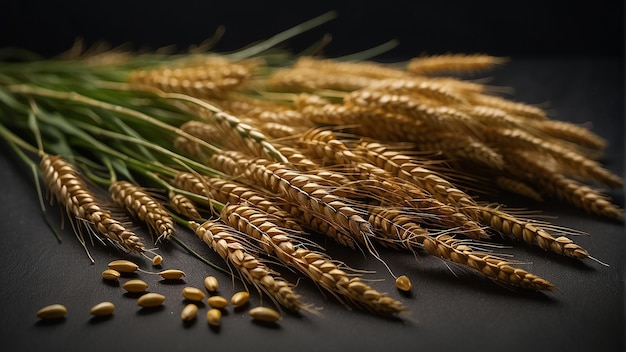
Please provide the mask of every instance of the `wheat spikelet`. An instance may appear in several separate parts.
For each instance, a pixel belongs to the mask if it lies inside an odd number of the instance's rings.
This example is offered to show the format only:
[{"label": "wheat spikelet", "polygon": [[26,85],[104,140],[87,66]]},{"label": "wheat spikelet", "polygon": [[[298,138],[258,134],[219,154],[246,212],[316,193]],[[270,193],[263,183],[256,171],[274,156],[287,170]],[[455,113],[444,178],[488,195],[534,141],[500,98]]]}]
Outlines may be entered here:
[{"label": "wheat spikelet", "polygon": [[[236,129],[232,129],[228,124],[221,123],[217,125],[199,121],[189,121],[180,126],[181,130],[210,143],[218,145],[222,148],[227,149],[238,150],[250,156],[262,156],[266,158],[270,158],[269,154],[265,151],[262,145],[256,140],[249,138],[245,133],[241,133]],[[242,127],[246,128],[249,126],[243,123],[239,123],[238,128]]]},{"label": "wheat spikelet", "polygon": [[315,171],[320,169],[321,167],[317,162],[313,160],[308,156],[303,154],[299,149],[291,147],[285,146],[279,146],[279,151],[286,157],[287,161],[297,169],[301,171]]},{"label": "wheat spikelet", "polygon": [[349,164],[360,161],[360,157],[353,153],[348,146],[338,139],[335,133],[331,130],[319,128],[315,128],[309,130],[300,137],[298,141],[300,147],[305,148],[308,154],[315,158],[321,159],[323,164],[327,163],[331,165],[338,164]]},{"label": "wheat spikelet", "polygon": [[551,290],[555,288],[550,282],[522,269],[512,267],[510,262],[488,253],[478,252],[472,249],[472,245],[476,246],[479,244],[463,240],[459,240],[449,235],[445,234],[434,236],[430,234],[418,225],[410,214],[399,209],[378,207],[373,209],[370,216],[370,221],[379,232],[385,242],[391,241],[400,243],[405,247],[412,250],[418,248],[425,250],[429,254],[460,265],[495,281],[533,290]]},{"label": "wheat spikelet", "polygon": [[536,223],[514,216],[494,207],[486,206],[481,206],[480,209],[485,223],[489,225],[491,229],[499,232],[506,236],[514,239],[521,240],[529,244],[537,246],[547,251],[549,251],[572,258],[579,259],[590,258],[589,253],[583,248],[575,243],[570,239],[564,236],[555,238],[542,228],[540,224]]},{"label": "wheat spikelet", "polygon": [[407,64],[406,68],[409,73],[420,75],[429,75],[445,73],[467,73],[489,69],[496,65],[503,64],[508,59],[482,54],[445,54],[438,55],[418,57],[411,59]]},{"label": "wheat spikelet", "polygon": [[323,106],[329,104],[331,104],[330,100],[326,99],[323,97],[315,94],[303,93],[298,93],[292,100],[293,105],[297,111],[301,111],[308,106]]},{"label": "wheat spikelet", "polygon": [[193,220],[201,220],[202,218],[196,205],[192,200],[185,196],[181,194],[177,194],[173,192],[169,192],[169,206],[178,214],[183,216],[188,219]]},{"label": "wheat spikelet", "polygon": [[290,137],[299,133],[300,128],[285,125],[280,123],[272,122],[266,122],[259,125],[259,129],[269,137],[274,139],[278,139]]},{"label": "wheat spikelet", "polygon": [[502,128],[523,129],[528,129],[528,119],[512,115],[505,111],[494,107],[478,105],[467,104],[461,110],[472,116],[476,123],[484,126],[494,128],[498,127]]},{"label": "wheat spikelet", "polygon": [[139,237],[129,230],[119,221],[115,219],[109,211],[104,209],[97,200],[94,194],[90,191],[74,166],[64,160],[59,156],[51,156],[46,154],[41,157],[40,168],[45,186],[59,204],[63,205],[73,224],[75,220],[90,227],[97,234],[109,240],[117,246],[127,251],[137,253],[144,253],[146,249]]},{"label": "wheat spikelet", "polygon": [[396,300],[384,294],[379,292],[356,277],[351,277],[347,268],[322,253],[311,251],[305,248],[298,247],[292,254],[294,265],[313,279],[324,288],[333,293],[341,300],[342,297],[347,299],[353,304],[364,308],[379,314],[388,315],[392,315],[404,312],[407,308]]},{"label": "wheat spikelet", "polygon": [[[199,184],[206,184],[208,188],[208,192],[213,199],[225,204],[247,204],[253,206],[267,214],[271,214],[271,217],[282,226],[296,231],[301,232],[302,230],[297,221],[292,215],[278,206],[281,200],[271,198],[260,192],[236,182],[217,178],[205,177],[203,182],[198,180],[195,184],[197,190]],[[193,180],[193,175],[188,175],[188,179]],[[179,173],[177,177],[181,176],[184,173]]]},{"label": "wheat spikelet", "polygon": [[133,184],[127,181],[116,181],[111,184],[109,188],[109,193],[112,199],[121,207],[122,207],[132,215],[145,223],[148,227],[152,235],[156,237],[155,243],[164,240],[168,240],[175,231],[172,217],[161,203],[148,193],[141,187]]},{"label": "wheat spikelet", "polygon": [[226,111],[232,115],[246,118],[250,121],[254,121],[254,125],[261,125],[265,123],[273,123],[291,127],[295,129],[301,129],[313,126],[307,119],[303,117],[299,110],[294,110],[289,104],[278,104],[270,101],[237,96],[237,99],[229,99],[220,101],[220,106]]},{"label": "wheat spikelet", "polygon": [[227,262],[235,267],[242,277],[268,295],[276,302],[286,308],[293,311],[311,311],[310,307],[300,301],[300,296],[294,292],[293,285],[280,277],[259,259],[253,252],[250,252],[238,237],[236,231],[230,227],[215,221],[210,220],[200,224],[190,221],[190,226],[197,236],[222,257]]},{"label": "wheat spikelet", "polygon": [[224,150],[218,153],[211,155],[209,160],[209,164],[216,169],[228,175],[235,177],[239,177],[245,170],[241,170],[238,164],[237,160],[242,159],[248,159],[247,156],[237,151]]}]

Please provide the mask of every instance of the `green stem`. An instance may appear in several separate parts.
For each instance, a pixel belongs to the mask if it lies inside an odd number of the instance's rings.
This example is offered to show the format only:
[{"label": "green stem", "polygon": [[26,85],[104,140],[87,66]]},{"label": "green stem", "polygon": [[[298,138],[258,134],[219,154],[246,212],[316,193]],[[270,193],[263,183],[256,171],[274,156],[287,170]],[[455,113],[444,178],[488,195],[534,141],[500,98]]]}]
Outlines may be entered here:
[{"label": "green stem", "polygon": [[334,11],[330,11],[326,13],[279,33],[256,45],[238,51],[232,54],[226,56],[233,60],[240,60],[251,57],[269,49],[270,49],[287,40],[310,29],[314,28],[330,20],[334,19],[338,14]]},{"label": "green stem", "polygon": [[98,100],[87,97],[74,92],[63,92],[40,87],[35,87],[23,85],[12,85],[7,87],[8,90],[15,93],[45,97],[61,100],[70,101],[122,114],[153,125],[197,143],[208,149],[212,153],[219,153],[221,150],[213,145],[186,132],[176,127],[170,125],[136,110]]},{"label": "green stem", "polygon": [[[218,176],[221,174],[216,170],[208,167],[203,164],[183,156],[163,147],[145,140],[131,136],[122,134],[77,121],[75,125],[94,134],[107,137],[118,140],[137,144],[152,149],[170,157],[174,160],[177,160],[201,170],[209,175]],[[177,170],[158,164],[159,172],[171,176],[175,175]],[[157,167],[157,163],[152,162],[153,167]],[[126,154],[118,154],[121,156],[128,157]]]}]

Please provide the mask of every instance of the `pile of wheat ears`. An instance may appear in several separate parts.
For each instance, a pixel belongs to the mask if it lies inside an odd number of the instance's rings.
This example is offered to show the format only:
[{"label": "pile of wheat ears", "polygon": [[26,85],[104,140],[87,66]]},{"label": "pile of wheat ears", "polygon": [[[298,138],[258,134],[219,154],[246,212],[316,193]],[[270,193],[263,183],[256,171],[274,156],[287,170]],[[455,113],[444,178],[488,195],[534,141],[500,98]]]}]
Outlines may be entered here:
[{"label": "pile of wheat ears", "polygon": [[[464,77],[505,63],[505,59],[481,54],[425,56],[394,65],[365,60],[331,59],[309,54],[296,55],[271,47],[267,42],[228,55],[206,51],[181,54],[141,53],[119,50],[89,50],[56,59],[5,62],[0,67],[0,135],[42,181],[49,198],[64,208],[83,247],[90,236],[125,251],[152,258],[161,246],[201,239],[244,279],[281,307],[291,311],[313,311],[275,266],[276,261],[308,278],[340,301],[382,315],[398,315],[407,309],[402,303],[370,286],[359,271],[328,255],[314,234],[326,236],[342,245],[379,257],[377,248],[383,247],[435,256],[494,281],[520,289],[553,290],[554,284],[521,268],[512,257],[498,254],[498,239],[508,238],[574,259],[594,258],[568,236],[579,231],[552,225],[486,200],[494,186],[535,199],[553,196],[594,215],[622,221],[624,212],[591,183],[621,188],[623,180],[598,164],[606,142],[585,127],[550,119],[543,109],[506,98],[495,88]],[[129,227],[129,218],[144,223],[153,238],[142,238]]]}]

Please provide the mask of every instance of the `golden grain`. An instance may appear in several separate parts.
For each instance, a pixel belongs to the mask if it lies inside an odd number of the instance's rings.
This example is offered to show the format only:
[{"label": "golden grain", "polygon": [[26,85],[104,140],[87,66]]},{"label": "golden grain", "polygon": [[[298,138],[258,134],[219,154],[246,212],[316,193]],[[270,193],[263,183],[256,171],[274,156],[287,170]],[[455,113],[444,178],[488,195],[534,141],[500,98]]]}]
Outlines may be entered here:
[{"label": "golden grain", "polygon": [[255,320],[263,322],[273,323],[278,321],[282,318],[279,313],[273,309],[267,307],[259,306],[249,310],[249,315]]},{"label": "golden grain", "polygon": [[90,313],[91,314],[98,317],[112,315],[115,309],[115,305],[113,303],[109,302],[102,302],[96,305],[95,305],[91,308]]},{"label": "golden grain", "polygon": [[185,274],[182,270],[174,269],[167,269],[169,270],[164,270],[158,273],[160,276],[167,280],[177,280],[182,278],[186,275]]},{"label": "golden grain", "polygon": [[208,324],[215,327],[219,326],[221,323],[222,313],[220,309],[214,308],[210,308],[207,312],[206,316]]},{"label": "golden grain", "polygon": [[213,276],[207,276],[204,280],[203,282],[204,286],[208,291],[213,292],[217,291],[219,288],[219,282],[217,278]]},{"label": "golden grain", "polygon": [[121,276],[121,275],[119,271],[112,269],[107,269],[103,271],[102,274],[103,279],[108,280],[113,280],[111,281],[118,280]]},{"label": "golden grain", "polygon": [[212,296],[207,299],[207,303],[213,308],[221,309],[225,308],[228,304],[229,303],[227,299],[221,296]]},{"label": "golden grain", "polygon": [[44,307],[40,309],[36,312],[36,316],[42,319],[59,319],[65,317],[67,313],[67,309],[64,305],[58,304],[53,304]]},{"label": "golden grain", "polygon": [[139,269],[138,265],[128,260],[117,260],[110,262],[108,265],[109,269],[112,269],[117,271],[121,273],[131,273],[136,271]]},{"label": "golden grain", "polygon": [[144,281],[139,279],[133,279],[126,282],[122,285],[123,289],[130,293],[138,293],[145,292],[148,288],[149,285]]},{"label": "golden grain", "polygon": [[183,321],[190,321],[195,319],[197,315],[198,310],[198,306],[192,303],[190,303],[185,306],[182,310],[180,316]]},{"label": "golden grain", "polygon": [[184,287],[181,293],[184,298],[193,301],[201,301],[206,297],[205,293],[201,291],[201,290],[194,287]]},{"label": "golden grain", "polygon": [[245,291],[241,291],[234,294],[233,294],[230,301],[233,307],[237,308],[241,307],[245,305],[249,302],[249,293]]},{"label": "golden grain", "polygon": [[155,307],[162,305],[165,300],[165,296],[157,293],[146,293],[137,299],[137,304],[142,307],[146,308],[150,308]]},{"label": "golden grain", "polygon": [[395,282],[396,286],[399,290],[407,292],[411,290],[412,288],[412,284],[410,280],[407,276],[403,275],[398,277],[397,278]]},{"label": "golden grain", "polygon": [[152,260],[152,264],[155,266],[157,266],[161,265],[162,261],[163,261],[163,257],[160,255],[155,255]]}]

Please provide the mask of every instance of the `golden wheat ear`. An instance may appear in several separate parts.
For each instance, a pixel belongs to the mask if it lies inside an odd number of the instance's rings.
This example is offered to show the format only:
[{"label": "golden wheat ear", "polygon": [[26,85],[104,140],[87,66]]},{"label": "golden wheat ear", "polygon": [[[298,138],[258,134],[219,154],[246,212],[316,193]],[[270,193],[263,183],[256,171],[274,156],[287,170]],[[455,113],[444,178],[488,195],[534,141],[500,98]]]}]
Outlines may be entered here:
[{"label": "golden wheat ear", "polygon": [[76,229],[81,226],[86,226],[102,238],[108,240],[120,248],[133,253],[142,253],[147,250],[139,237],[129,230],[107,210],[103,206],[89,189],[76,168],[60,156],[53,156],[45,154],[41,157],[40,166],[44,183],[54,200],[63,206],[73,224],[77,223]]}]

